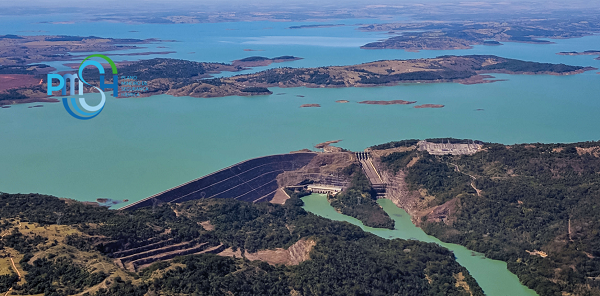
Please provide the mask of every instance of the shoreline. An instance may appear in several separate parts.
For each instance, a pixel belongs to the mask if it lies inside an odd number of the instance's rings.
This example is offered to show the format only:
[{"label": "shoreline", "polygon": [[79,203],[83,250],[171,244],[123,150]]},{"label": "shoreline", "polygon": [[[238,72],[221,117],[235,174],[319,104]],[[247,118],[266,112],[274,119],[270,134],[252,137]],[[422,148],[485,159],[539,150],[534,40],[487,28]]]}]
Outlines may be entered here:
[{"label": "shoreline", "polygon": [[[289,88],[299,87],[316,88],[381,87],[408,84],[439,83],[457,83],[467,85],[489,83],[504,81],[488,74],[533,75],[546,75],[563,76],[574,75],[597,69],[593,67],[572,66],[522,61],[487,55],[472,55],[468,56],[445,56],[427,59],[387,60],[371,62],[356,65],[309,68],[275,68],[248,74],[241,74],[229,77],[201,79],[223,71],[240,71],[248,69],[239,65],[215,63],[206,63],[175,59],[153,59],[122,63],[132,68],[132,73],[126,71],[125,75],[134,75],[159,67],[186,67],[190,69],[183,77],[154,75],[144,79],[148,81],[147,91],[140,94],[137,98],[163,94],[171,95],[176,97],[187,96],[199,98],[214,98],[232,96],[252,96],[273,94],[268,87]],[[0,105],[8,105],[31,102],[37,99],[47,103],[44,83],[33,87],[17,88],[16,100],[6,99],[0,101]],[[271,62],[275,59],[254,57],[251,62]],[[194,76],[190,75],[198,66],[205,70]],[[286,55],[285,61],[298,58]],[[380,103],[367,102],[364,104],[391,104],[384,102]],[[18,99],[24,96],[28,99]],[[508,70],[500,67],[512,69]]]}]

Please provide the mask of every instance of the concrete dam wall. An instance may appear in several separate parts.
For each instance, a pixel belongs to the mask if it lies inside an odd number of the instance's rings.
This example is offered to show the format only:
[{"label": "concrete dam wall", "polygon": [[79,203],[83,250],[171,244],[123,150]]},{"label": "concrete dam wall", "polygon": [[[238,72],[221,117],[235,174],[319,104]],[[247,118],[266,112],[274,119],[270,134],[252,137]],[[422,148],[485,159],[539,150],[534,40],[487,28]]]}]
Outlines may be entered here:
[{"label": "concrete dam wall", "polygon": [[252,202],[263,201],[270,201],[278,188],[276,177],[286,171],[296,170],[308,164],[317,154],[313,153],[293,153],[289,154],[274,155],[256,158],[244,161],[197,179],[191,181],[131,204],[120,208],[124,210],[130,210],[157,205],[157,204],[174,202],[176,203],[205,198],[229,198]]}]

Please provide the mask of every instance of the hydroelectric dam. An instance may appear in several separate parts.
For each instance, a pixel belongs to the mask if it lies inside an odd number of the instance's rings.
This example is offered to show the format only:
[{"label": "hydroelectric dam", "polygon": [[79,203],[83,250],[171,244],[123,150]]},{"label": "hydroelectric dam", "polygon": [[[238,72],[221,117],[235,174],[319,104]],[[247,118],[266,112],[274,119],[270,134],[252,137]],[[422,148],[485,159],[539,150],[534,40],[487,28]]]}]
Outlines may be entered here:
[{"label": "hydroelectric dam", "polygon": [[228,198],[251,202],[270,201],[278,189],[277,176],[283,172],[296,170],[307,165],[318,154],[311,152],[302,152],[267,156],[246,160],[197,179],[188,182],[167,190],[120,208],[120,210],[133,210],[165,203],[178,203],[192,200],[208,198]]}]

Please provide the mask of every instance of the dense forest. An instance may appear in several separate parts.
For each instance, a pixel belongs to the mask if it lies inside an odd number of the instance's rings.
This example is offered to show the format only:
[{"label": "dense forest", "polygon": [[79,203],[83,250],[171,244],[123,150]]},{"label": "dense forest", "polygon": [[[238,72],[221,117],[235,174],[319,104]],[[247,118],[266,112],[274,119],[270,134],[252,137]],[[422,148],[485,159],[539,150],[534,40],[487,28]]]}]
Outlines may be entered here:
[{"label": "dense forest", "polygon": [[[269,203],[250,203],[225,199],[192,201],[180,204],[167,204],[127,213],[37,194],[0,194],[0,216],[3,220],[0,230],[7,235],[0,240],[0,253],[21,254],[20,266],[27,272],[24,283],[16,283],[17,278],[11,274],[0,276],[0,289],[12,287],[19,293],[59,296],[80,293],[88,296],[119,295],[373,295],[480,295],[484,294],[466,269],[459,265],[451,252],[435,244],[397,239],[387,240],[365,232],[350,223],[330,221],[302,210],[301,192],[294,194],[283,206]],[[178,257],[170,261],[160,261],[136,272],[126,272],[113,266],[108,257],[159,240],[164,241],[170,239],[180,241],[198,240],[223,244],[232,249],[253,252],[260,250],[288,247],[300,239],[311,239],[317,243],[310,252],[310,259],[297,265],[270,265],[265,262],[207,254]],[[202,221],[209,221],[213,228],[208,230],[198,226]],[[60,223],[63,230],[50,233]],[[471,291],[463,289],[465,282]]]},{"label": "dense forest", "polygon": [[[221,68],[231,71],[240,71],[243,67],[237,67],[222,63],[210,63],[190,61],[178,59],[158,58],[142,60],[127,64],[118,65],[118,72],[130,76],[136,76],[138,80],[149,81],[154,79],[163,78],[177,80],[182,80],[198,77],[213,71],[217,71]],[[95,68],[84,69],[84,77],[90,77],[91,80],[97,79],[98,72]]]},{"label": "dense forest", "polygon": [[371,186],[370,182],[358,164],[353,164],[343,169],[342,174],[350,178],[351,181],[349,187],[342,192],[332,196],[328,196],[328,200],[334,208],[343,214],[354,217],[362,221],[364,225],[372,227],[394,229],[395,222],[386,213],[376,202],[375,191]]},{"label": "dense forest", "polygon": [[[507,261],[509,270],[518,275],[522,282],[542,295],[600,295],[600,181],[600,141],[570,144],[527,144],[506,146],[497,144],[486,144],[482,150],[472,155],[452,156],[434,156],[418,151],[395,152],[381,157],[383,166],[392,172],[403,170],[406,174],[405,180],[411,190],[425,189],[428,194],[435,197],[426,207],[432,207],[452,201],[458,206],[444,222],[429,221],[426,216],[421,217],[421,227],[428,233],[448,242],[461,244],[472,250],[485,253],[487,257]],[[383,149],[404,146],[403,142],[395,142],[376,146]],[[411,167],[406,166],[415,155],[420,159]]]}]

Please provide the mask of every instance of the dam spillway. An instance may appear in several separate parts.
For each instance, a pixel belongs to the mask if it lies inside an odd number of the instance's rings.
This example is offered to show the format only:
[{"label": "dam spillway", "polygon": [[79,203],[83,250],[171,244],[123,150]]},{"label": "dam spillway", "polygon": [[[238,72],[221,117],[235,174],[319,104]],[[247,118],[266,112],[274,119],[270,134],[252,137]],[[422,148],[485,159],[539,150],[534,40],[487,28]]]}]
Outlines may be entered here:
[{"label": "dam spillway", "polygon": [[279,187],[276,179],[278,175],[286,171],[296,170],[308,164],[317,154],[310,152],[304,153],[294,153],[266,156],[243,161],[205,176],[188,182],[120,208],[120,210],[132,210],[164,203],[178,203],[196,199],[211,198],[228,198],[252,202],[265,201],[270,201]]}]

